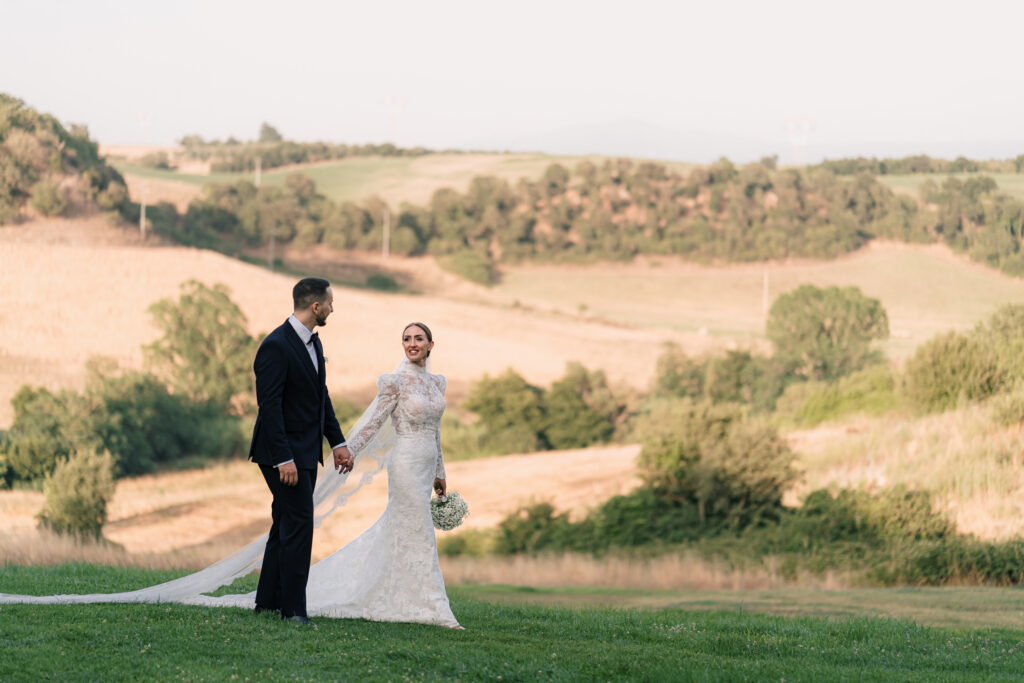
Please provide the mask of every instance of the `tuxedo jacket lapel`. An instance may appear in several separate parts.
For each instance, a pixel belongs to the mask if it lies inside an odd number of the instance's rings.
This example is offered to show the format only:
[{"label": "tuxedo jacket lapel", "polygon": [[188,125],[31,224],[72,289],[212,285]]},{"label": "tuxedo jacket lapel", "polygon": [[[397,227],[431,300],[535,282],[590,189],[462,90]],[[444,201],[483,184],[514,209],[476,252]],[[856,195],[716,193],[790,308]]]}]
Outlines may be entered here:
[{"label": "tuxedo jacket lapel", "polygon": [[294,350],[301,358],[300,363],[306,370],[311,380],[319,384],[317,373],[309,356],[307,349],[295,331],[290,324],[285,324],[285,336],[289,341]]},{"label": "tuxedo jacket lapel", "polygon": [[317,359],[318,379],[318,387],[321,388],[325,385],[325,358],[323,352],[322,343],[318,337],[314,337],[313,343]]}]

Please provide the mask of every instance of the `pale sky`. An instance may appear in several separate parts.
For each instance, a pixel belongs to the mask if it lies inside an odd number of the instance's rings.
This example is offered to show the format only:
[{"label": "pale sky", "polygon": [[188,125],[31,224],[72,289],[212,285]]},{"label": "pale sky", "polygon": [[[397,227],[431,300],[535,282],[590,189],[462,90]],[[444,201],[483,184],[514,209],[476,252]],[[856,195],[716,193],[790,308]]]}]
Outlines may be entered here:
[{"label": "pale sky", "polygon": [[391,141],[403,146],[614,154],[703,162],[725,155],[740,162],[778,153],[784,162],[819,160],[822,156],[928,154],[1002,159],[1024,153],[1024,2],[865,1],[659,2],[646,1],[332,1],[293,0],[230,2],[183,0],[168,2],[3,0],[0,22],[0,89],[66,122],[86,123],[95,139],[105,143],[170,144],[189,132],[208,138],[254,138],[265,120],[291,139],[357,143]]}]

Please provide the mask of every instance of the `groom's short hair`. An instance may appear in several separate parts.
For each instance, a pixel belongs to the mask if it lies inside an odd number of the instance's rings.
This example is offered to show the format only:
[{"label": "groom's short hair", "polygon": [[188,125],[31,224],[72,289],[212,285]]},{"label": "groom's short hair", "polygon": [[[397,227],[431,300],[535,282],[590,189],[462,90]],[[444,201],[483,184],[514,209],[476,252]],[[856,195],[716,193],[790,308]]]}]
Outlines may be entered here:
[{"label": "groom's short hair", "polygon": [[315,302],[324,303],[330,284],[326,279],[311,277],[300,280],[293,288],[293,296],[294,310],[298,311],[309,308]]}]

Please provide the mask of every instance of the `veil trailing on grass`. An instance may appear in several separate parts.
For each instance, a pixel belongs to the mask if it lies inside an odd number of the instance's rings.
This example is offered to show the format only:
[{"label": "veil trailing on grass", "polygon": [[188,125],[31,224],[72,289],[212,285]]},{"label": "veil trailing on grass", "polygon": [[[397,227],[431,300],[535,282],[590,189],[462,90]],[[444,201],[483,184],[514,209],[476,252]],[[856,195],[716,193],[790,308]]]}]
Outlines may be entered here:
[{"label": "veil trailing on grass", "polygon": [[[174,602],[188,604],[209,604],[209,597],[204,595],[227,585],[258,568],[262,558],[268,535],[264,535],[210,566],[192,574],[139,590],[116,593],[107,593],[39,596],[0,594],[0,604],[24,603],[43,604],[115,603],[151,603]],[[332,468],[318,477],[314,493],[314,526],[319,527],[324,520],[356,493],[368,484],[385,468],[388,456],[395,442],[395,431],[389,418],[378,432],[355,457],[352,473],[340,474]],[[374,414],[377,403],[376,397],[349,432],[355,435]]]}]

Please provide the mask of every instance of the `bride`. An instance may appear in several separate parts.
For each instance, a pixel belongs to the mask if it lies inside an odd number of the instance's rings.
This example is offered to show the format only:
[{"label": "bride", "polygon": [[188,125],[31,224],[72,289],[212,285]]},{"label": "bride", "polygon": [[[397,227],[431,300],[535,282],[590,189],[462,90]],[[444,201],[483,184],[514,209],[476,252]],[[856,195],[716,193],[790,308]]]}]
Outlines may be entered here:
[{"label": "bride", "polygon": [[[388,473],[388,506],[378,520],[358,538],[310,568],[306,594],[308,614],[317,616],[425,623],[461,629],[450,608],[439,563],[429,503],[431,487],[443,495],[448,490],[440,444],[440,420],[445,407],[446,377],[429,373],[428,360],[434,343],[428,326],[413,322],[403,330],[402,341],[405,357],[394,373],[382,375],[377,381],[378,395],[351,431],[347,447],[356,455],[355,471],[363,471],[358,483],[344,490],[348,476],[320,477],[314,496],[317,524],[385,468]],[[214,565],[192,575],[140,590],[113,594],[30,596],[0,594],[0,603],[167,602],[212,606],[233,606],[253,608],[255,593],[214,596],[204,595],[255,569],[265,545],[266,535]]]}]

